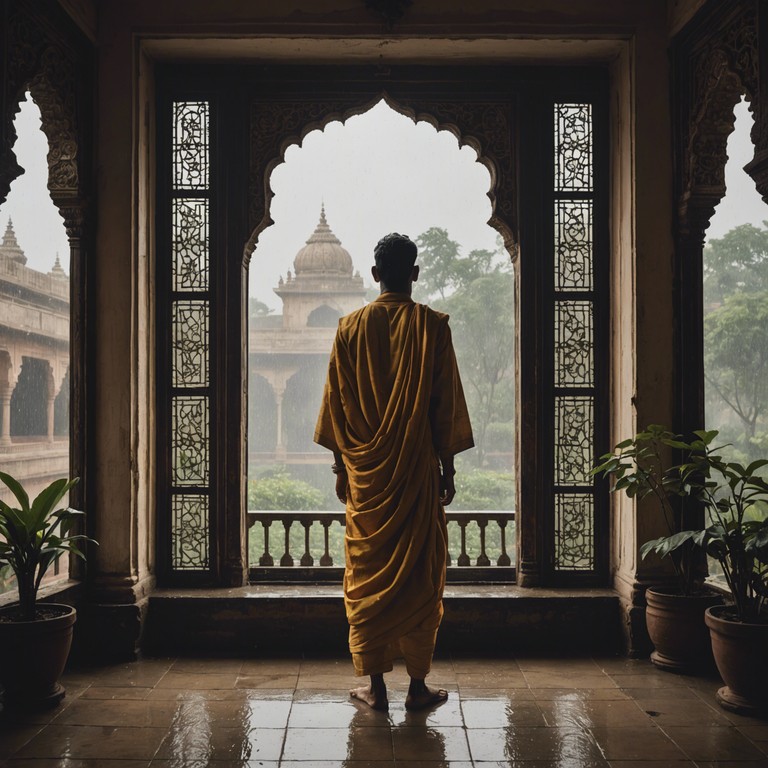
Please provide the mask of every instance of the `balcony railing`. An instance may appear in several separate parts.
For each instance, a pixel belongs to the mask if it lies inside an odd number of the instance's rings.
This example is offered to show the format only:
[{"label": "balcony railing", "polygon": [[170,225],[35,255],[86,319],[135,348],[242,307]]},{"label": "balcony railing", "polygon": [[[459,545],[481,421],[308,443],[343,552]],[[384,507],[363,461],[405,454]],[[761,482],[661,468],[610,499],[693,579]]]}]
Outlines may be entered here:
[{"label": "balcony railing", "polygon": [[[251,568],[250,573],[252,582],[271,581],[340,581],[344,567],[343,540],[345,517],[344,511],[248,511]],[[448,526],[448,580],[467,582],[506,582],[515,580],[514,541],[515,511],[446,511]]]}]

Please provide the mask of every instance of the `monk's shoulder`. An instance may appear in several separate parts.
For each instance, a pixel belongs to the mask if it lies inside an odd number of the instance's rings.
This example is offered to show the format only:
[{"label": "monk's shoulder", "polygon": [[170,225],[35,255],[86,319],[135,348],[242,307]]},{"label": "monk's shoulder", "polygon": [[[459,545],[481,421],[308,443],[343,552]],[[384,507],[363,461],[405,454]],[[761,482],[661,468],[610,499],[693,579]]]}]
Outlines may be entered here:
[{"label": "monk's shoulder", "polygon": [[344,334],[348,333],[359,325],[360,321],[368,306],[367,305],[339,318],[338,328],[340,333]]},{"label": "monk's shoulder", "polygon": [[449,320],[449,314],[436,310],[425,304],[416,304],[418,311],[422,312],[427,322],[435,326],[441,327],[447,325]]}]

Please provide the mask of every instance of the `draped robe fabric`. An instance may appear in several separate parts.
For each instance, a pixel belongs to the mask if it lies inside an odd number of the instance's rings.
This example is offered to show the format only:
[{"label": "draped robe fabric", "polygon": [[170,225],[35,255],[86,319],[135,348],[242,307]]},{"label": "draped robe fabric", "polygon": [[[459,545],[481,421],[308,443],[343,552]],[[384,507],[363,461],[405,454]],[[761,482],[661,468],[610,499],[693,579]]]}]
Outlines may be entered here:
[{"label": "draped robe fabric", "polygon": [[439,500],[439,455],[450,456],[474,446],[469,418],[451,340],[448,316],[413,302],[407,294],[388,293],[340,320],[330,360],[328,375],[314,440],[328,449],[341,453],[348,471],[344,591],[346,612],[350,627],[349,642],[357,674],[373,674],[391,669],[391,658],[403,654],[411,676],[426,676],[442,612],[447,548],[445,515]]}]

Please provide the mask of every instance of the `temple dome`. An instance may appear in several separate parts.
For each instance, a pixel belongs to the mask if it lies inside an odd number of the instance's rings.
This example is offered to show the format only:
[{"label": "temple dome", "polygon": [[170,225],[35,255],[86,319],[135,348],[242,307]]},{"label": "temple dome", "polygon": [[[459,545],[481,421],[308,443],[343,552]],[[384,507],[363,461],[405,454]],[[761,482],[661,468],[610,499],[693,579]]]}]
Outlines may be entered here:
[{"label": "temple dome", "polygon": [[341,242],[333,233],[327,223],[323,205],[321,209],[320,219],[316,229],[307,241],[305,246],[298,252],[294,260],[294,267],[296,275],[318,274],[351,276],[353,272],[353,266],[352,259],[348,251],[341,246]]}]

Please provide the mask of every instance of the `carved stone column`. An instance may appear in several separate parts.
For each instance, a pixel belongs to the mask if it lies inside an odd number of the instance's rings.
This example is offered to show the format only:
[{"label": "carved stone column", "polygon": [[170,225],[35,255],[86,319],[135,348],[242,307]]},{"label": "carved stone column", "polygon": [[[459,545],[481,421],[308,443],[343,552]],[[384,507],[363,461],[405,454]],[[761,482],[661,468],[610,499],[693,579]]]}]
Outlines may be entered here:
[{"label": "carved stone column", "polygon": [[12,387],[6,383],[0,384],[0,418],[1,422],[0,429],[0,446],[9,446],[12,444],[10,434],[11,403],[12,391]]},{"label": "carved stone column", "polygon": [[286,387],[285,381],[275,386],[274,390],[276,402],[276,445],[275,454],[278,459],[283,460],[286,458],[286,448],[283,439],[283,426],[282,409],[283,399]]},{"label": "carved stone column", "polygon": [[9,447],[12,443],[10,433],[11,411],[11,401],[13,392],[17,383],[20,366],[14,363],[11,356],[8,352],[0,352],[0,446]]}]

